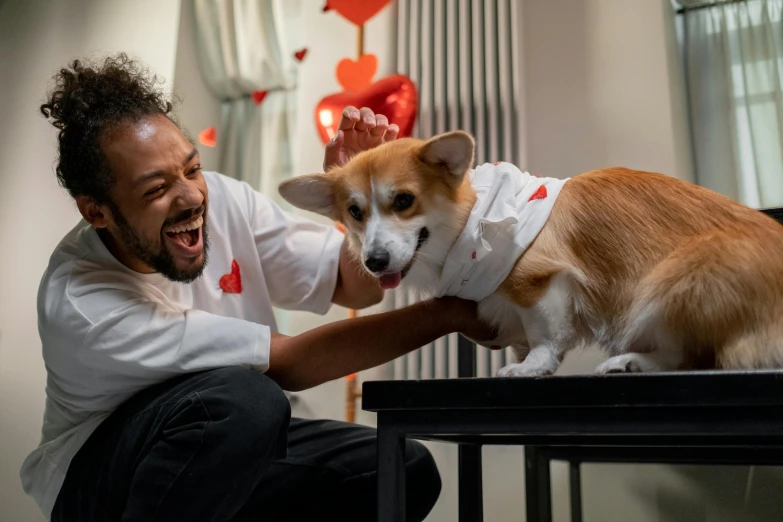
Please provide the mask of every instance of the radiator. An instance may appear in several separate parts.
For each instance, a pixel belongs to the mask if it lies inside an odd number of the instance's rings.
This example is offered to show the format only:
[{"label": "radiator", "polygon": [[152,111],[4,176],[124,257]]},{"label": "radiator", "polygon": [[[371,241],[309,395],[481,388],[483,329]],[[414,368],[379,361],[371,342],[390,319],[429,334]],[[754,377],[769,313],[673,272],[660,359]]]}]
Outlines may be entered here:
[{"label": "radiator", "polygon": [[[476,137],[476,163],[507,161],[519,165],[524,155],[522,129],[520,125],[523,99],[520,86],[519,57],[520,43],[518,39],[521,16],[518,0],[397,0],[397,71],[409,76],[418,87],[420,101],[414,135],[423,139],[449,130],[462,129],[470,132]],[[457,378],[457,334],[439,340],[393,362],[393,375],[395,379]],[[493,351],[478,346],[476,350],[476,373],[478,377],[489,377],[506,364],[515,360],[510,348]],[[411,304],[416,300],[414,295],[398,288],[388,307],[395,308]]]}]

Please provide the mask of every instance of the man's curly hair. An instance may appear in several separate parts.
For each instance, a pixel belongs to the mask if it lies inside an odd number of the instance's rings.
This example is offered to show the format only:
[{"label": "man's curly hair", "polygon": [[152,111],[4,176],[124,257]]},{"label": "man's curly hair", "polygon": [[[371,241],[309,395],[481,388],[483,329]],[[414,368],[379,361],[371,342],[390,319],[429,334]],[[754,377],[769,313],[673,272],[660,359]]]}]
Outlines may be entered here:
[{"label": "man's curly hair", "polygon": [[87,196],[99,203],[108,203],[113,180],[112,172],[101,146],[101,142],[108,132],[123,124],[134,123],[145,117],[153,115],[164,115],[177,124],[170,114],[174,105],[156,87],[159,82],[156,76],[150,76],[145,68],[123,53],[103,59],[102,63],[89,64],[76,59],[54,76],[55,83],[40,111],[59,130],[58,137],[59,158],[55,169],[60,185],[67,189],[72,197]]}]

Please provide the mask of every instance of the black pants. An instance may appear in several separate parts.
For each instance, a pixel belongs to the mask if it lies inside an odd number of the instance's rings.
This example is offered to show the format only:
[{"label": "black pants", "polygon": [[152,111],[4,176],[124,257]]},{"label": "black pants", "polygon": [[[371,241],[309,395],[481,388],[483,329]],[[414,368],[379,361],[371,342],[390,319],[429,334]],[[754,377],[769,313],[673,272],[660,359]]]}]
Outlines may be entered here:
[{"label": "black pants", "polygon": [[[73,459],[53,511],[53,522],[141,521],[158,522],[369,521],[376,520],[376,431],[342,422],[291,419],[288,400],[274,381],[260,373],[238,368],[226,368],[181,377],[145,390],[124,404],[100,425]],[[440,494],[440,477],[432,456],[421,444],[409,442],[407,448],[407,508],[409,521],[422,521]]]}]

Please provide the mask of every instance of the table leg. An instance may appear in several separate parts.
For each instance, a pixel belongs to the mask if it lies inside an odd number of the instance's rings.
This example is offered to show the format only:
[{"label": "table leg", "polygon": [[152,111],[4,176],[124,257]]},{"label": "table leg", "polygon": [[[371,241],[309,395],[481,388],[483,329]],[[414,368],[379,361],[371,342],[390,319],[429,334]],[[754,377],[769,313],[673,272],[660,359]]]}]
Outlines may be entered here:
[{"label": "table leg", "polygon": [[460,444],[458,449],[459,507],[459,522],[483,522],[483,516],[482,458],[482,445],[468,444]]},{"label": "table leg", "polygon": [[544,448],[533,446],[524,446],[526,467],[525,473],[527,522],[552,522],[551,503],[551,495],[550,460]]},{"label": "table leg", "polygon": [[582,522],[582,507],[580,461],[569,461],[570,489],[571,519],[572,522]]},{"label": "table leg", "polygon": [[406,517],[405,456],[405,438],[395,429],[383,426],[379,416],[377,435],[378,481],[378,522],[404,522]]}]

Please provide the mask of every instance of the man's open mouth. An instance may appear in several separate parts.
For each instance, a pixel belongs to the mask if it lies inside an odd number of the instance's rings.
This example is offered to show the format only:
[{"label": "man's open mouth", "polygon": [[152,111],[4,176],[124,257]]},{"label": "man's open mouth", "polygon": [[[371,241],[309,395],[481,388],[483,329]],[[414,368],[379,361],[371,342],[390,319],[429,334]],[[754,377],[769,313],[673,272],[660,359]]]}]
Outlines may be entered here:
[{"label": "man's open mouth", "polygon": [[416,258],[416,254],[421,247],[425,244],[429,237],[429,233],[428,228],[424,227],[420,230],[416,247],[413,255],[408,263],[401,272],[397,272],[380,276],[379,281],[381,286],[384,290],[396,288],[407,274],[411,268],[413,263]]},{"label": "man's open mouth", "polygon": [[166,236],[174,246],[184,254],[197,254],[200,247],[201,239],[201,228],[204,222],[203,214],[195,219],[169,227],[164,230]]}]

